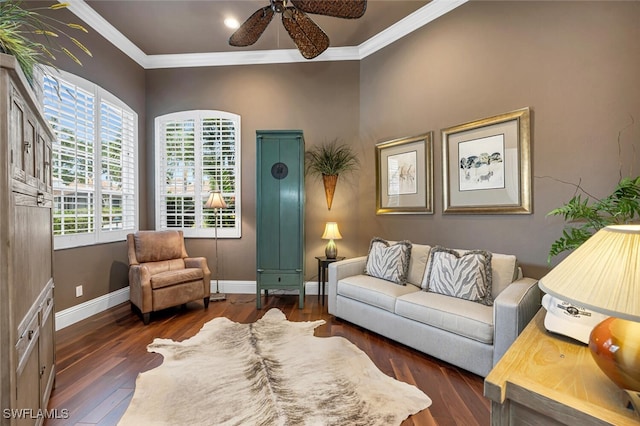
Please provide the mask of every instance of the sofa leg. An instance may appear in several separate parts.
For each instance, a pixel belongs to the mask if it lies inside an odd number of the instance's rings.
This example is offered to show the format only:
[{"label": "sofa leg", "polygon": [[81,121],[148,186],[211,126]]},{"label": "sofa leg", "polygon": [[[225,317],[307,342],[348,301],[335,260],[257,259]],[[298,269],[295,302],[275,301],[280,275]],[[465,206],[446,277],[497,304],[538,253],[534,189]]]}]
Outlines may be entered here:
[{"label": "sofa leg", "polygon": [[204,303],[204,308],[207,309],[209,305],[210,299],[209,297],[206,297],[203,299]]},{"label": "sofa leg", "polygon": [[142,315],[143,323],[146,325],[148,325],[150,321],[150,317],[151,313],[149,312],[147,313],[143,313]]}]

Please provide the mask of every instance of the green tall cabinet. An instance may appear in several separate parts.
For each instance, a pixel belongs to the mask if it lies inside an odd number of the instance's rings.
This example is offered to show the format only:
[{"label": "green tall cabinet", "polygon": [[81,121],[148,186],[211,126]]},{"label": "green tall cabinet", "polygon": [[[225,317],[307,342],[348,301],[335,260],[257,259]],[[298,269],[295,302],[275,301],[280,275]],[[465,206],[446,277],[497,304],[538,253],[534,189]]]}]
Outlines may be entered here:
[{"label": "green tall cabinet", "polygon": [[286,130],[284,131],[257,131],[257,256],[257,308],[261,309],[261,294],[263,290],[267,296],[269,291],[274,289],[299,290],[299,308],[303,308],[305,291],[304,286],[304,142],[302,130]]}]

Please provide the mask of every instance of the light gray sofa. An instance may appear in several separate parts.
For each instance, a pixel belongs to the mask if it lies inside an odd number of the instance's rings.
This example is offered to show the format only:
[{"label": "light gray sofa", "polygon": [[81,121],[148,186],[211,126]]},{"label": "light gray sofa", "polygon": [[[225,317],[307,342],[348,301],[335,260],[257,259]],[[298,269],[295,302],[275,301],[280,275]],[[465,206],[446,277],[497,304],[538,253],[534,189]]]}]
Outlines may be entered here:
[{"label": "light gray sofa", "polygon": [[479,375],[485,377],[540,308],[541,294],[535,279],[523,277],[515,256],[497,254],[493,253],[491,262],[493,306],[426,291],[420,286],[425,286],[431,247],[427,245],[412,244],[407,284],[403,286],[364,274],[367,256],[348,259],[330,264],[328,275],[328,312],[335,316]]}]

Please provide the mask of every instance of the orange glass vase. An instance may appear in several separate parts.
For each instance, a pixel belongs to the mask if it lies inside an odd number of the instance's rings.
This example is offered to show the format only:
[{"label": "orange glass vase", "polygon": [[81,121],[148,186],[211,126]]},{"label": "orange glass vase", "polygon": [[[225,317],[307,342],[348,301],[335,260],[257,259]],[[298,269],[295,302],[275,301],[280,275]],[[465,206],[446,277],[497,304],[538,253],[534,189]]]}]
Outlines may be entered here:
[{"label": "orange glass vase", "polygon": [[598,324],[591,332],[589,346],[593,357],[597,364],[606,375],[629,395],[630,401],[638,413],[640,409],[640,322],[624,320],[619,318],[610,317]]}]

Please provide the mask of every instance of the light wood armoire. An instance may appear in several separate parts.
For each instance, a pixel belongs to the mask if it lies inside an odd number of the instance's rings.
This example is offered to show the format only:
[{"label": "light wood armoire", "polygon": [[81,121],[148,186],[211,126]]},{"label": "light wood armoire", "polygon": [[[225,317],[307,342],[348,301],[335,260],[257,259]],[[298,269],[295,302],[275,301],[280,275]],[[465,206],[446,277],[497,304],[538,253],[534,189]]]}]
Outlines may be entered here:
[{"label": "light wood armoire", "polygon": [[55,377],[54,308],[53,290],[52,175],[52,143],[54,135],[43,116],[41,107],[13,56],[0,54],[0,306],[0,405],[2,409],[0,425],[42,424]]},{"label": "light wood armoire", "polygon": [[261,309],[261,291],[267,295],[270,289],[299,290],[299,307],[303,309],[305,292],[304,279],[304,141],[302,131],[257,131],[257,238],[257,308]]}]

